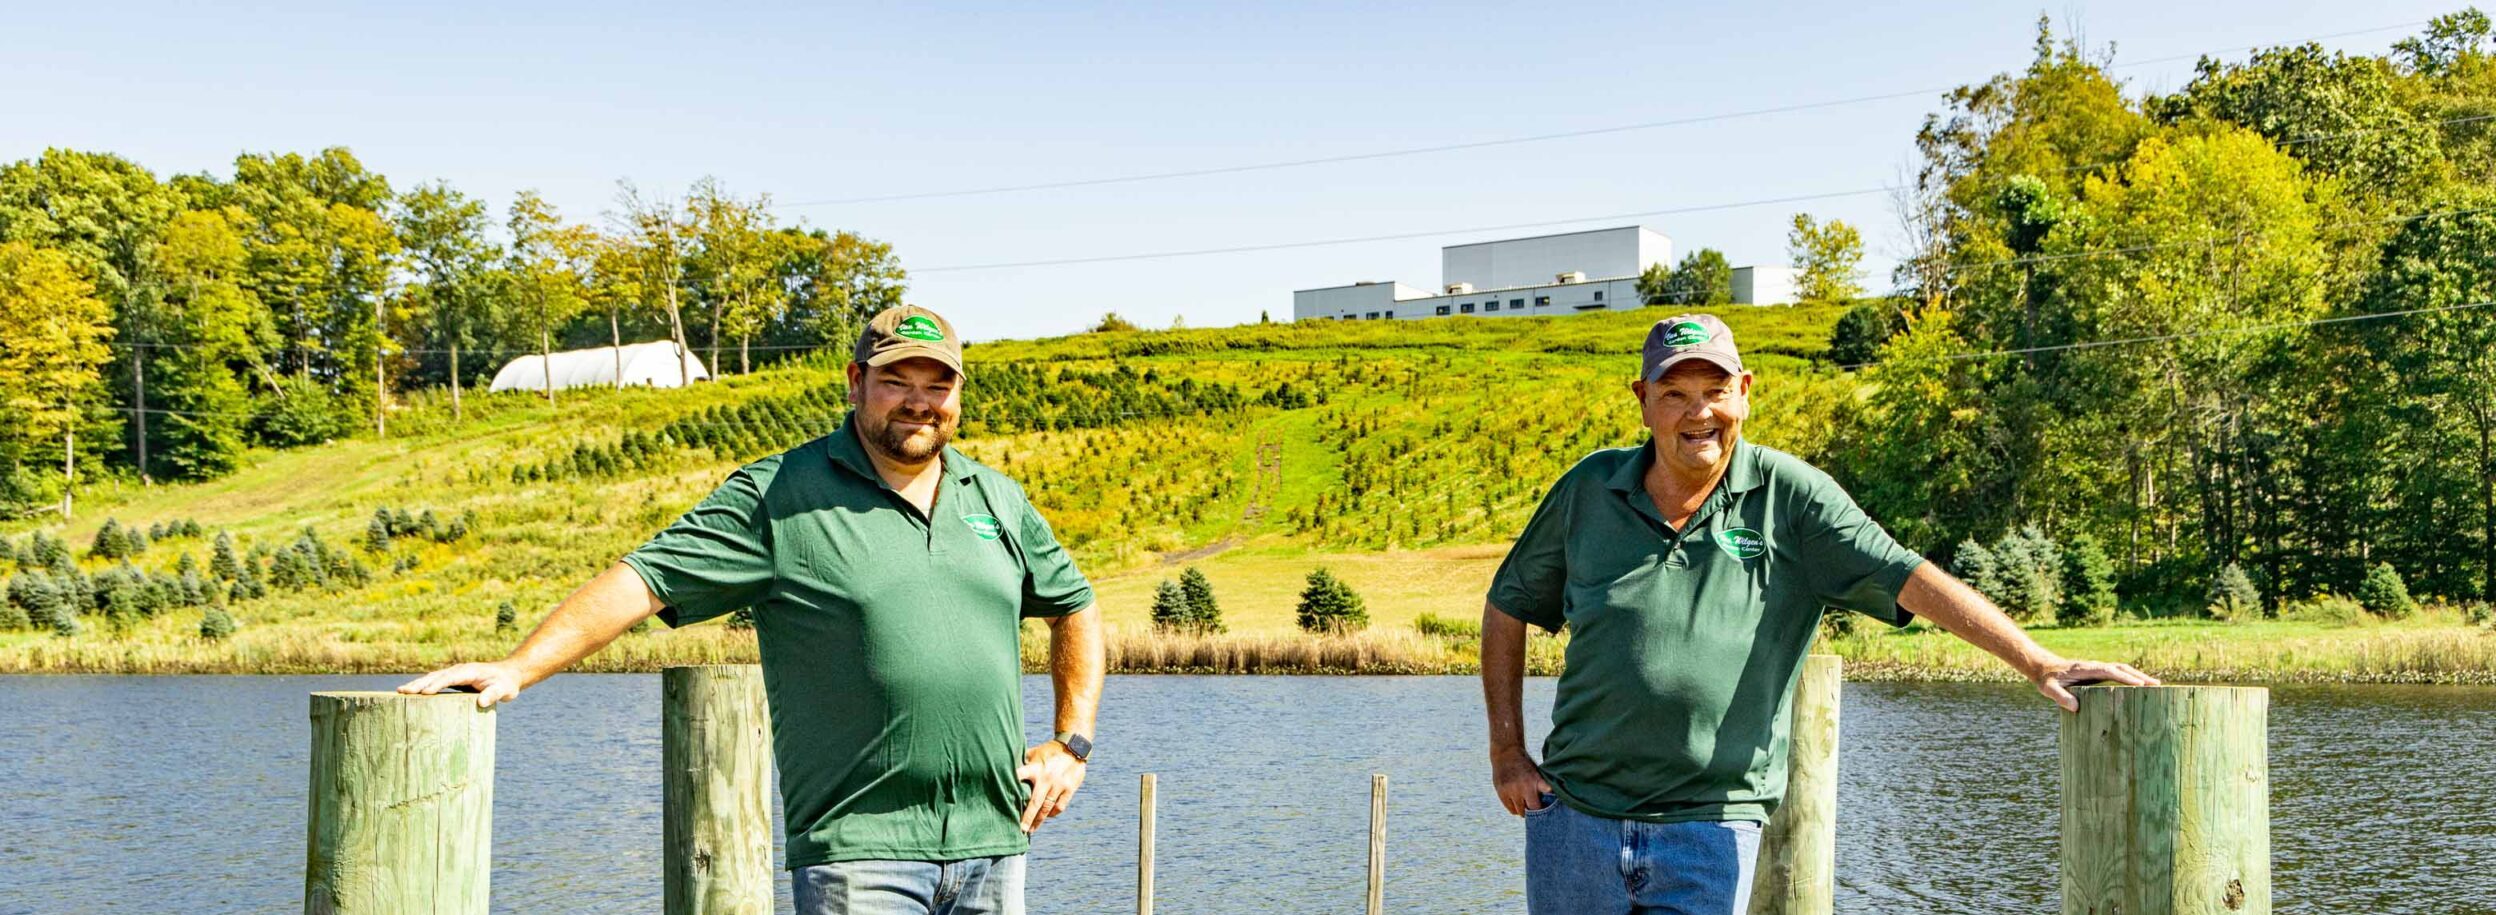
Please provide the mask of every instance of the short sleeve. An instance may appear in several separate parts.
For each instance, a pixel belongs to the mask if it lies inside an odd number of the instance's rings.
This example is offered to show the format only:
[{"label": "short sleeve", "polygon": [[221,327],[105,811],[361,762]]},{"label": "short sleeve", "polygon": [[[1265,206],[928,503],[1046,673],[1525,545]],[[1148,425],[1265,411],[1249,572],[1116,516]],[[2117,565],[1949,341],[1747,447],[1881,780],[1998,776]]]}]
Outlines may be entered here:
[{"label": "short sleeve", "polygon": [[1818,598],[1826,605],[1863,613],[1896,626],[1904,626],[1914,617],[1896,602],[1910,574],[1926,560],[1900,545],[1832,480],[1814,471],[1815,479],[1806,485],[1804,515],[1797,520],[1805,532],[1803,560]]},{"label": "short sleeve", "polygon": [[1557,633],[1565,623],[1564,600],[1567,577],[1566,544],[1575,474],[1564,475],[1541,502],[1496,572],[1488,600],[1501,611],[1524,622]]},{"label": "short sleeve", "polygon": [[670,627],[687,625],[755,605],[768,594],[775,572],[761,482],[752,466],[739,469],[693,509],[623,559],[665,605],[659,616]]},{"label": "short sleeve", "polygon": [[1094,604],[1094,595],[1086,578],[1080,573],[1046,521],[1017,486],[1010,497],[1021,502],[1014,546],[1020,553],[1024,569],[1020,607],[1021,617],[1060,617],[1080,611]]}]

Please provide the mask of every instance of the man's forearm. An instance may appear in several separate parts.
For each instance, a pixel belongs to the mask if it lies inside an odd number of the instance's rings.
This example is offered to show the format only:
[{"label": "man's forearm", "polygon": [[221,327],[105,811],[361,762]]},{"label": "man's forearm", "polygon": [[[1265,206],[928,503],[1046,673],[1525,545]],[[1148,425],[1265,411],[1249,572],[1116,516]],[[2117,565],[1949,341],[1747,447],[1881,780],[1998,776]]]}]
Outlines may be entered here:
[{"label": "man's forearm", "polygon": [[1494,755],[1508,750],[1524,751],[1525,747],[1522,716],[1522,684],[1524,669],[1524,651],[1527,638],[1526,624],[1486,601],[1483,609],[1481,641],[1481,673],[1489,730],[1489,748]]},{"label": "man's forearm", "polygon": [[2043,648],[1989,599],[1928,561],[1913,572],[1898,597],[1901,606],[1941,628],[2003,660],[2030,680],[2037,679],[2049,666],[2060,661],[2059,656]]},{"label": "man's forearm", "polygon": [[502,662],[520,673],[523,688],[541,681],[602,648],[636,624],[662,609],[662,604],[633,569],[619,561],[566,598]]},{"label": "man's forearm", "polygon": [[1096,606],[1088,606],[1079,612],[1051,620],[1051,674],[1055,700],[1055,728],[1057,732],[1071,732],[1089,737],[1095,734],[1096,715],[1106,667],[1105,644],[1099,612]]}]

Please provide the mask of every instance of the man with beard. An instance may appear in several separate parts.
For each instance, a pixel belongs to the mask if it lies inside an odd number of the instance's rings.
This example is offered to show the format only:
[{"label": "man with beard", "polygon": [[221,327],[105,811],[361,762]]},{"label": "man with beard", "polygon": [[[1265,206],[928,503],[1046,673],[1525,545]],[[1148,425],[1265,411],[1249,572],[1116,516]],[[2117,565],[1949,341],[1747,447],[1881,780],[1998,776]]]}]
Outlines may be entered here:
[{"label": "man with beard", "polygon": [[[1746,911],[1760,828],[1785,791],[1791,696],[1825,606],[1862,612],[1901,626],[1917,615],[2003,659],[2067,711],[2077,708],[2069,687],[2097,680],[2148,686],[2158,682],[2126,665],[2066,660],[2040,647],[1982,595],[1897,544],[1825,474],[1789,455],[1741,439],[1752,386],[1728,328],[1712,315],[1688,314],[1659,321],[1646,337],[1640,375],[1630,385],[1651,438],[1643,446],[1595,452],[1554,484],[1496,574],[1483,613],[1482,669],[1495,790],[1507,811],[1525,817],[1527,908],[1538,915],[1736,915]],[[1572,629],[1541,764],[1527,752],[1519,706],[1527,625]]]},{"label": "man with beard", "polygon": [[[877,314],[860,336],[847,372],[851,415],[836,432],[741,468],[690,512],[565,600],[505,660],[448,667],[399,687],[405,694],[473,687],[482,706],[504,700],[588,655],[653,613],[674,627],[751,607],[761,653],[786,824],[786,857],[801,915],[983,915],[1021,912],[1027,835],[1064,809],[1084,778],[1104,666],[1103,640],[1090,589],[1017,483],[947,447],[960,416],[961,345],[950,323],[927,309],[901,305]],[[1057,736],[1023,750],[1018,621],[1026,616],[1049,620]]]}]

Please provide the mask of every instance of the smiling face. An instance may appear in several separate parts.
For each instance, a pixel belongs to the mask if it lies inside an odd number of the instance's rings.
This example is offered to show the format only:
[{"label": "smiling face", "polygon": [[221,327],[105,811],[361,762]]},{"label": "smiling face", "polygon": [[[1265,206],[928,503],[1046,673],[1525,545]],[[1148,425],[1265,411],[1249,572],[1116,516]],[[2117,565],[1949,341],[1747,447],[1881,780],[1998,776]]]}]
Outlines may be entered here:
[{"label": "smiling face", "polygon": [[1729,459],[1743,423],[1749,413],[1748,395],[1753,378],[1748,372],[1736,376],[1706,361],[1693,359],[1676,366],[1662,378],[1654,382],[1638,381],[1631,386],[1641,402],[1642,420],[1655,439],[1658,463],[1674,475],[1696,479],[1712,474]]},{"label": "smiling face", "polygon": [[960,376],[946,366],[929,358],[912,358],[876,368],[853,362],[848,368],[851,402],[863,443],[883,457],[906,466],[923,464],[938,455],[958,428],[960,416]]}]

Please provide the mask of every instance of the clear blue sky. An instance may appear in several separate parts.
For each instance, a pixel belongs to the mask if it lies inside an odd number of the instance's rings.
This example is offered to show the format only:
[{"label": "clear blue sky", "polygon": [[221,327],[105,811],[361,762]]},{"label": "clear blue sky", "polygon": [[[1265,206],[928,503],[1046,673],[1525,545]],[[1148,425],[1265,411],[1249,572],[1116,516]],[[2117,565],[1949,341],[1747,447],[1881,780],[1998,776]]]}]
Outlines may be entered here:
[{"label": "clear blue sky", "polygon": [[[1936,94],[1532,144],[1176,180],[915,201],[805,206],[804,201],[1086,179],[1488,140],[1947,87],[2025,65],[2040,11],[2095,45],[2116,43],[2118,71],[2137,90],[2171,90],[2190,76],[2189,55],[2421,22],[2462,2],[2119,2],[2040,7],[1986,2],[1751,4],[1618,3],[878,4],[707,9],[695,4],[267,3],[247,12],[151,1],[14,4],[0,70],[0,160],[32,157],[48,145],[114,151],[164,173],[228,169],[237,152],[346,146],[401,187],[441,178],[502,208],[519,188],[536,188],[576,219],[606,210],[619,177],[670,192],[711,174],[739,193],[769,192],[784,218],[888,239],[913,271],[910,300],[946,312],[975,339],[1068,333],[1111,309],[1149,326],[1230,324],[1289,314],[1291,290],[1371,279],[1435,286],[1440,245],[1640,221],[1673,237],[1677,252],[1716,246],[1737,264],[1781,262],[1785,222],[1799,209],[1863,226],[1879,285],[1898,237],[1883,195],[1292,250],[1069,266],[963,271],[937,268],[1498,226],[1882,187],[1911,166],[1912,135]],[[2376,52],[2416,27],[2325,39],[2333,47]]]}]

